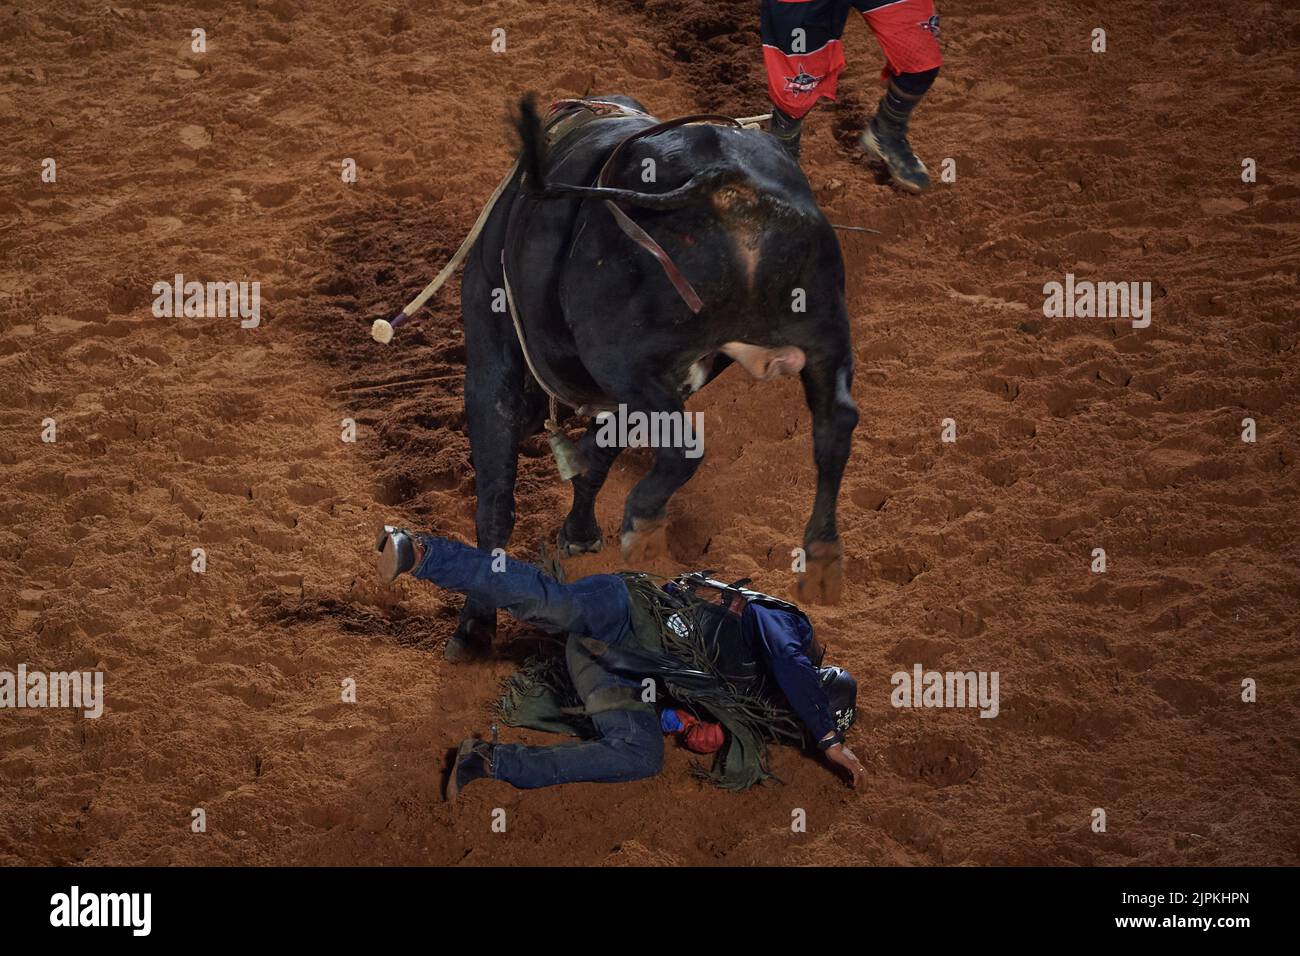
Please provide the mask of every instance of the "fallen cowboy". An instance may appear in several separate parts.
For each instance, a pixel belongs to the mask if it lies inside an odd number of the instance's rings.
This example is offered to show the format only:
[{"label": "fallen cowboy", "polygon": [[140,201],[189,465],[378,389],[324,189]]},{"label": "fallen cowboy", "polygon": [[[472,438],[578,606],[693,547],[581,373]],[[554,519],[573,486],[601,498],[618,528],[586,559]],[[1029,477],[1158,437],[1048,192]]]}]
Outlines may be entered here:
[{"label": "fallen cowboy", "polygon": [[[798,374],[812,418],[815,496],[802,541],[808,562],[798,584],[801,601],[834,603],[839,597],[843,554],[836,523],[838,493],[858,416],[851,394],[853,363],[840,245],[797,164],[771,135],[727,117],[702,114],[661,122],[630,97],[557,101],[542,121],[526,99],[518,117],[521,152],[457,253],[426,290],[391,320],[376,322],[371,335],[387,343],[462,262],[461,307],[466,346],[465,406],[476,481],[476,545],[486,551],[508,546],[514,528],[516,460],[521,441],[545,427],[563,477],[573,480],[573,505],[558,534],[562,555],[599,551],[605,539],[595,517],[595,500],[622,446],[602,441],[603,422],[591,422],[575,447],[565,432],[565,409],[587,419],[603,411],[682,417],[686,398],[734,362],[758,380]],[[655,446],[652,467],[627,496],[619,535],[625,561],[641,565],[665,553],[667,503],[702,461],[698,451],[673,443]],[[487,654],[495,632],[497,606],[470,595],[445,654],[453,662]]]},{"label": "fallen cowboy", "polygon": [[808,744],[848,773],[855,788],[863,785],[865,769],[843,740],[856,715],[856,682],[843,668],[821,666],[823,656],[807,617],[797,607],[737,584],[725,585],[701,573],[685,574],[660,586],[645,573],[599,574],[565,585],[528,564],[506,559],[504,569],[490,554],[449,539],[385,526],[377,542],[379,579],[389,583],[404,573],[506,610],[517,619],[567,636],[564,665],[536,661],[509,679],[500,710],[504,723],[582,737],[584,742],[546,746],[510,745],[474,738],[464,740],[454,754],[445,792],[450,802],[472,781],[491,777],[525,789],[575,782],[625,782],[657,774],[663,764],[663,732],[680,732],[689,750],[717,754],[713,767],[703,773],[724,789],[744,790],[768,778],[767,743]]}]

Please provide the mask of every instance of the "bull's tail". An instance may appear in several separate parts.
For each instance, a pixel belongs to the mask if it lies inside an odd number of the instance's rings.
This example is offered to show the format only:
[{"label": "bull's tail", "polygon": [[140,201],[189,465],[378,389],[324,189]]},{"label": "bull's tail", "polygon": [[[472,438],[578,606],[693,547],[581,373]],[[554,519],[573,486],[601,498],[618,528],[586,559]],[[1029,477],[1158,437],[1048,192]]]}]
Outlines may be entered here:
[{"label": "bull's tail", "polygon": [[697,173],[681,187],[662,193],[651,193],[611,187],[590,187],[547,182],[545,176],[546,143],[544,130],[532,95],[521,99],[519,112],[513,120],[521,145],[520,161],[524,172],[524,187],[539,198],[598,198],[649,209],[669,209],[680,208],[709,195],[734,175],[728,171],[706,170]]},{"label": "bull's tail", "polygon": [[521,98],[518,114],[512,120],[519,138],[521,147],[520,162],[525,174],[525,183],[535,187],[544,181],[543,173],[546,150],[545,135],[541,119],[538,114],[535,99],[531,94]]}]

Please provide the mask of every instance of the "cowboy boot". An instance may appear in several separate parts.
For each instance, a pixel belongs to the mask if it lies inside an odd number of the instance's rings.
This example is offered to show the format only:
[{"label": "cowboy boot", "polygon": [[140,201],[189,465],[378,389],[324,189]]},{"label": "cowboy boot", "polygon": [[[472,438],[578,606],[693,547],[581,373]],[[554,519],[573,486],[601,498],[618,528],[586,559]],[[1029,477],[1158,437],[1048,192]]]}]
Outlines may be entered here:
[{"label": "cowboy boot", "polygon": [[776,137],[786,151],[797,164],[800,160],[801,145],[800,141],[803,119],[795,119],[787,115],[778,107],[774,106],[769,124],[769,133]]},{"label": "cowboy boot", "polygon": [[376,549],[380,554],[377,565],[377,575],[382,583],[391,583],[401,574],[413,570],[423,558],[423,549],[415,535],[405,529],[384,525],[376,541]]},{"label": "cowboy boot", "polygon": [[448,803],[454,803],[462,789],[475,780],[491,776],[491,759],[496,744],[475,738],[466,738],[460,743],[453,761],[445,792],[445,798]]},{"label": "cowboy boot", "polygon": [[921,193],[930,187],[930,180],[926,166],[914,153],[907,139],[908,123],[912,110],[922,96],[905,93],[891,82],[889,89],[860,139],[862,149],[885,165],[893,182],[910,193]]}]

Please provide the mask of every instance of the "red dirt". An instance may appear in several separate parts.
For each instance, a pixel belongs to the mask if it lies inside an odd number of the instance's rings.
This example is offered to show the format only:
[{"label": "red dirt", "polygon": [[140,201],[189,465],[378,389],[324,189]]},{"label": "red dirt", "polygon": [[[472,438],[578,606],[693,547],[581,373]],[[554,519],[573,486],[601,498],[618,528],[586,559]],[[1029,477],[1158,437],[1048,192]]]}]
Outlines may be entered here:
[{"label": "red dirt", "polygon": [[[474,497],[459,389],[463,354],[454,285],[388,350],[367,339],[368,322],[401,306],[449,256],[511,158],[503,116],[516,96],[629,92],[664,117],[703,110],[766,111],[753,2],[304,3],[49,3],[0,8],[0,136],[6,144],[0,200],[0,478],[0,669],[103,669],[108,706],[98,721],[67,711],[0,711],[0,863],[871,864],[1294,864],[1299,856],[1297,711],[1297,282],[1300,161],[1296,156],[1300,12],[1269,3],[1247,16],[1216,3],[943,3],[946,68],[915,119],[914,143],[933,168],[953,156],[959,176],[918,200],[880,184],[850,146],[876,95],[879,52],[861,22],[851,22],[841,105],[815,111],[804,143],[805,169],[833,221],[880,228],[884,235],[843,234],[863,414],[842,497],[845,602],[810,611],[831,656],[860,677],[860,719],[849,741],[872,771],[859,795],[815,761],[785,748],[773,757],[780,784],[735,797],[695,782],[677,749],[655,780],[526,792],[476,783],[454,815],[438,800],[444,748],[485,725],[508,661],[456,668],[441,661],[457,604],[416,581],[385,590],[371,584],[371,531],[386,518],[468,537]],[[669,507],[673,565],[714,567],[782,595],[813,493],[809,419],[793,382],[755,385],[731,371],[692,401],[707,416],[707,461]],[[889,675],[914,665],[1001,673],[1001,715],[891,708]],[[151,285],[174,275],[262,282],[263,326],[243,331],[233,319],[154,319]],[[1041,317],[1042,285],[1066,274],[1154,283],[1154,323]],[[538,438],[522,461],[516,555],[555,533],[569,499]],[[646,458],[620,459],[599,506],[609,548],[569,565],[571,575],[616,568],[616,517]],[[189,571],[190,548],[208,549],[207,574]],[[1109,52],[1088,52],[1092,27],[1107,29]],[[338,440],[344,416],[360,423],[356,445]],[[957,444],[939,443],[940,419],[957,420]],[[1089,573],[1092,548],[1108,550],[1108,572]],[[42,158],[57,158],[58,183],[39,181]],[[194,26],[208,30],[208,53],[189,51]],[[1257,443],[1238,439],[1244,416],[1258,419]],[[44,417],[58,420],[58,443],[38,440]],[[490,832],[492,808],[507,809],[508,833]],[[358,703],[340,703],[340,681],[357,680]],[[1259,703],[1239,702],[1245,677],[1258,681]],[[790,833],[794,807],[808,811],[808,833]],[[492,28],[507,29],[507,53],[490,52]],[[1258,160],[1259,182],[1240,181],[1245,156]],[[340,181],[342,158],[357,159],[358,182]],[[1094,807],[1107,810],[1107,833],[1089,830]],[[190,832],[194,807],[206,809],[207,833]]]}]

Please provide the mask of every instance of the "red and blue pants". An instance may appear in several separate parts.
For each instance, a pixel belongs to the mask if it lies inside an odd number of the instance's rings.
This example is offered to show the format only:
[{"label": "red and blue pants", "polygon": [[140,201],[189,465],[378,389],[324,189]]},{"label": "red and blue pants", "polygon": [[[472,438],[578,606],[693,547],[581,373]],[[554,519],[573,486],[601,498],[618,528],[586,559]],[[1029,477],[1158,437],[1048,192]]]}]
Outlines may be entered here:
[{"label": "red and blue pants", "polygon": [[845,65],[841,39],[851,9],[860,13],[873,31],[886,57],[885,79],[936,70],[942,63],[939,41],[939,18],[932,0],[762,0],[761,22],[764,57],[771,101],[792,119],[804,116],[822,96],[834,100],[838,77]]}]

